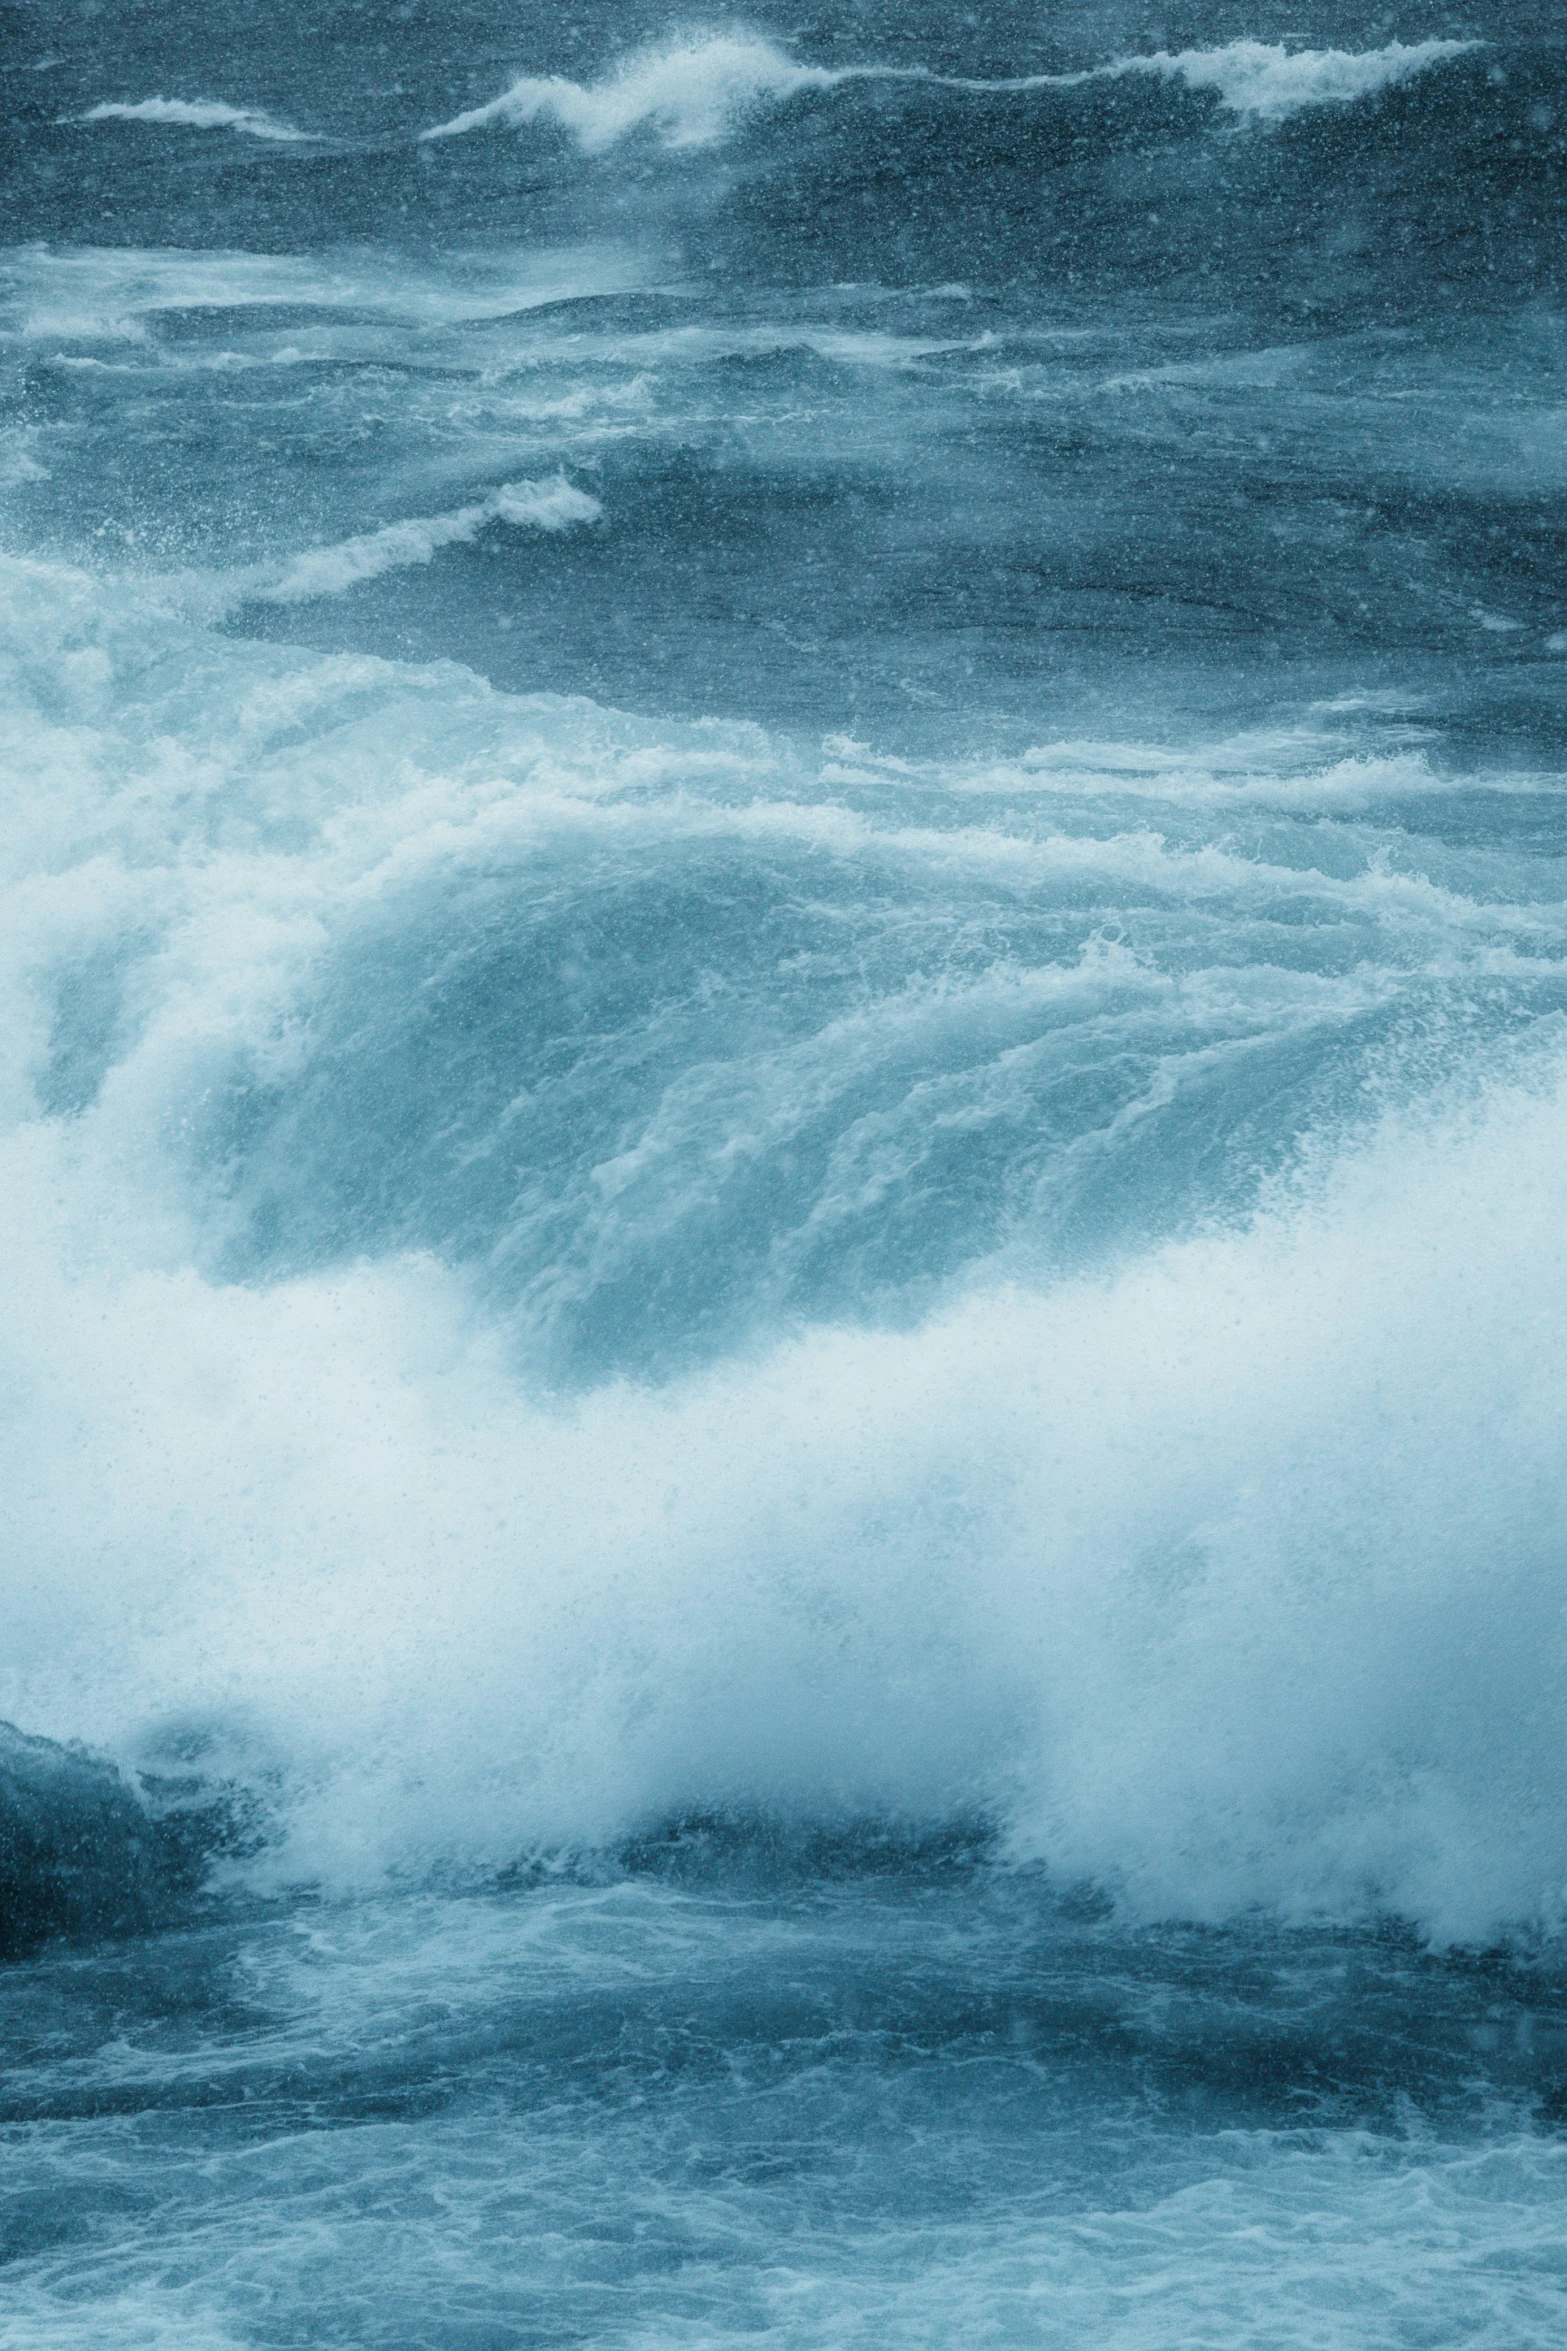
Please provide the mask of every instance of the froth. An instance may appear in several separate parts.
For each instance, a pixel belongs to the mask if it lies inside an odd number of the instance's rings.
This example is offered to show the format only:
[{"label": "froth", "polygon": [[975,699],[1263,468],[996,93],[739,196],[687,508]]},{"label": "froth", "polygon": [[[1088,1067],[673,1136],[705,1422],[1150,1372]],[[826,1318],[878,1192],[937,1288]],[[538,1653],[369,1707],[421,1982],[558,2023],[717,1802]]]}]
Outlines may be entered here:
[{"label": "froth", "polygon": [[1436,1933],[1471,1938],[1518,1919],[1557,1923],[1567,1871],[1562,1815],[1560,1535],[1567,1401],[1554,1341],[1567,1298],[1567,1104],[1557,1072],[1421,1131],[1391,1127],[1368,1153],[1240,1234],[1163,1252],[1107,1282],[985,1293],[907,1334],[816,1333],[657,1394],[616,1385],[563,1410],[531,1402],[459,1282],[429,1264],[394,1263],[254,1292],[167,1270],[104,1266],[50,1207],[89,1180],[76,1152],[40,1137],[9,1152],[13,1393],[7,1705],[156,1760],[162,1739],[211,1733],[285,1767],[287,1839],[270,1868],[360,1883],[383,1868],[599,1843],[686,1807],[925,1818],[986,1806],[1008,1823],[1014,1849],[1114,1888],[1133,1914],[1223,1916],[1261,1901],[1296,1915],[1406,1911]]}]

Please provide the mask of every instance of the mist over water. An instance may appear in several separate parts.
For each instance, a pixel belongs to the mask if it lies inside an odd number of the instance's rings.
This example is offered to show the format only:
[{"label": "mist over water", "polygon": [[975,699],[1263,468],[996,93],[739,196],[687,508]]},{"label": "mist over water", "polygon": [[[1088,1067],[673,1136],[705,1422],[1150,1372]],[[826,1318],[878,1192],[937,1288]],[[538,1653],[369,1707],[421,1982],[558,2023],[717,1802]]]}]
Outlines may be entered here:
[{"label": "mist over water", "polygon": [[642,12],[277,7],[232,25],[167,0],[135,12],[6,19],[0,331],[0,1150],[6,1542],[0,1716],[47,1746],[0,1744],[0,2122],[11,2142],[0,2336],[8,2345],[1067,2344],[1542,2345],[1560,2340],[1567,1482],[1567,1021],[1561,267],[1567,80],[1551,12],[851,8],[802,24]]}]

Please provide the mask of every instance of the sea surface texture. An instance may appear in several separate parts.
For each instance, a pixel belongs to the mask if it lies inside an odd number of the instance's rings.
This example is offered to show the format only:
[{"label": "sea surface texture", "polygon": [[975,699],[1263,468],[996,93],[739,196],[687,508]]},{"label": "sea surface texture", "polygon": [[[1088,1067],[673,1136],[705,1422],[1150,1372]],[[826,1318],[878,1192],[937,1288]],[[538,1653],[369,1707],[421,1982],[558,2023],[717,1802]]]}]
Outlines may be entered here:
[{"label": "sea surface texture", "polygon": [[1561,2351],[1567,2293],[1567,33],[1560,1],[828,0],[793,18],[598,0],[15,0],[0,12],[0,1718],[0,2351]]}]

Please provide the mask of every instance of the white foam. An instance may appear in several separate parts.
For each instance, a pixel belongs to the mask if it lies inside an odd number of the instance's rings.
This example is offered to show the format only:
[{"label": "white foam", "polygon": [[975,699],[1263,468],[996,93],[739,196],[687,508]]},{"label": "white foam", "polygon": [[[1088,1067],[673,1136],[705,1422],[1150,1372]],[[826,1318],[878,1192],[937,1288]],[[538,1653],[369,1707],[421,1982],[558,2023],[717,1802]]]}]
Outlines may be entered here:
[{"label": "white foam", "polygon": [[[1345,736],[1326,728],[1299,727],[1177,748],[1131,741],[1064,740],[1031,748],[1020,760],[974,769],[954,779],[952,788],[968,796],[1015,798],[1030,794],[1065,800],[1128,800],[1162,804],[1172,810],[1243,806],[1292,811],[1361,812],[1398,800],[1459,792],[1465,784],[1435,771],[1416,742],[1370,755],[1349,749]],[[1496,789],[1530,790],[1540,779],[1524,775],[1499,781]]]},{"label": "white foam", "polygon": [[279,120],[263,110],[237,107],[222,101],[186,101],[159,96],[136,102],[102,102],[73,120],[85,124],[114,120],[199,129],[224,129],[262,140],[280,142],[303,142],[315,136]]},{"label": "white foam", "polygon": [[1241,40],[1216,49],[1159,52],[1145,58],[1123,60],[1106,71],[1114,73],[1151,72],[1177,77],[1194,89],[1215,91],[1229,111],[1258,120],[1278,121],[1309,107],[1349,104],[1405,82],[1482,45],[1471,40],[1434,39],[1412,44],[1394,41],[1379,49],[1358,52],[1333,49],[1288,51],[1283,45]]},{"label": "white foam", "polygon": [[1242,40],[1213,50],[1162,51],[1076,72],[989,79],[939,74],[927,68],[864,64],[833,69],[801,63],[775,41],[750,34],[687,37],[633,53],[597,82],[584,84],[559,75],[521,77],[495,98],[423,131],[423,140],[445,139],[498,125],[521,127],[551,118],[589,154],[603,153],[634,132],[651,127],[671,149],[702,147],[725,141],[756,113],[812,91],[825,92],[864,82],[903,83],[979,96],[1073,89],[1097,80],[1145,74],[1182,78],[1193,89],[1216,91],[1225,107],[1244,117],[1275,122],[1306,107],[1349,103],[1404,81],[1479,45],[1471,41],[1394,42],[1371,52],[1288,50],[1282,45]]},{"label": "white foam", "polygon": [[[1348,2006],[1350,1987],[1289,1969],[1260,2016],[1265,1960],[1226,2010],[1211,1996],[1206,2041],[1189,2038],[1226,1951],[1126,1956],[1082,1957],[1044,1922],[1027,1956],[996,1935],[1008,1906],[832,1888],[795,1901],[693,1895],[645,1879],[603,1887],[537,1886],[526,1901],[401,1899],[304,1912],[245,1937],[239,2015],[203,2007],[190,2030],[125,2031],[88,2051],[61,2032],[19,2040],[6,2084],[13,2103],[71,2115],[47,2151],[53,2195],[135,2216],[84,2264],[74,2243],[22,2244],[7,2267],[7,2351],[242,2351],[264,2306],[275,2340],[452,2342],[449,2313],[582,2309],[586,2260],[611,2211],[636,2238],[583,2328],[604,2351],[695,2341],[706,2351],[880,2351],[1026,2342],[1032,2351],[1395,2351],[1436,2343],[1557,2351],[1567,2145],[1498,2094],[1478,2127],[1411,2098],[1348,2123],[1312,2100],[1293,2128],[1179,2127],[1186,2116],[1101,2091],[1106,2044],[1160,2079],[1287,2050],[1298,2076],[1326,2038],[1308,2006],[1315,1991]],[[446,2095],[433,2126],[294,2127],[307,2094],[317,2117],[364,2113],[360,2084],[403,2080],[410,2050]],[[147,2136],[119,2119],[183,2097],[252,2126],[177,2147],[142,2204]],[[1422,2046],[1447,2044],[1443,1974],[1345,1952],[1390,2007],[1401,1987]],[[1560,2024],[1505,1978],[1496,1991],[1544,2070]],[[733,2065],[670,2064],[663,2051],[700,2031],[702,2048],[740,2048]],[[568,2085],[551,2100],[503,2094],[521,2061]],[[693,2163],[742,2127],[743,2159]],[[832,2171],[801,2224],[800,2168],[820,2191],[824,2149]],[[1057,2095],[1063,2049],[1089,2088]],[[61,2011],[88,1992],[65,1959]],[[964,2035],[976,2007],[1001,2030]],[[885,2025],[913,2011],[918,2037]]]},{"label": "white foam", "polygon": [[291,604],[336,594],[395,569],[426,564],[444,547],[473,542],[483,530],[496,523],[557,533],[601,518],[601,502],[560,475],[543,481],[524,480],[502,486],[488,497],[448,513],[407,519],[336,543],[310,549],[295,557],[278,573],[259,566],[252,574],[231,575],[218,589],[225,602],[241,596],[279,604]]},{"label": "white foam", "polygon": [[496,1859],[535,1841],[597,1840],[682,1803],[924,1811],[987,1797],[1010,1810],[1018,1847],[1115,1885],[1136,1913],[1222,1916],[1256,1902],[1344,1917],[1392,1903],[1440,1934],[1481,1936],[1511,1917],[1559,1917],[1567,1863],[1554,1693],[1566,1664],[1555,1579],[1567,1408],[1552,1336],[1567,1301],[1567,1103],[1557,1087],[1494,1101],[1469,1131],[1393,1132],[1310,1205],[1232,1238],[1167,1252],[1110,1283],[985,1297],[901,1338],[822,1333],[658,1397],[609,1389],[564,1415],[529,1403],[457,1284],[427,1266],[388,1265],[258,1292],[99,1262],[76,1273],[50,1197],[86,1198],[80,1154],[37,1139],[7,1154],[13,1391],[6,1706],[50,1727],[132,1741],[161,1717],[239,1710],[300,1773],[293,1846],[279,1866],[349,1880],[439,1854]]},{"label": "white foam", "polygon": [[25,248],[7,254],[0,326],[27,339],[145,339],[150,319],[208,308],[262,313],[271,306],[345,314],[399,326],[432,327],[503,317],[553,303],[629,290],[649,282],[649,261],[621,244],[596,244],[453,254],[436,267],[422,266],[399,254],[372,250],[314,255],[269,254],[224,248]]},{"label": "white foam", "polygon": [[585,86],[561,76],[522,76],[498,97],[423,132],[426,141],[454,136],[500,123],[521,127],[548,115],[570,132],[587,153],[602,152],[642,125],[654,124],[669,147],[700,146],[720,141],[761,105],[781,103],[809,88],[830,89],[844,79],[843,73],[799,64],[773,41],[745,35],[696,36],[635,53],[598,83]]}]

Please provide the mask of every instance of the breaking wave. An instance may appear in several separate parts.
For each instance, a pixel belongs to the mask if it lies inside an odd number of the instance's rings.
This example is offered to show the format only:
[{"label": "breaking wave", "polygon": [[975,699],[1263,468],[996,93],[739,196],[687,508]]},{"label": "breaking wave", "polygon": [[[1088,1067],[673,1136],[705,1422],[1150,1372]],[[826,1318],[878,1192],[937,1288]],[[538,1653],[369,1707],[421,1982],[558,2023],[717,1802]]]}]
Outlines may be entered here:
[{"label": "breaking wave", "polygon": [[[11,1534],[0,1711],[155,1773],[205,1753],[267,1795],[275,1830],[255,1876],[363,1885],[384,1872],[605,1845],[680,1812],[995,1823],[1012,1851],[1112,1889],[1130,1916],[1405,1912],[1440,1937],[1558,1921],[1564,1902],[1562,1526],[1567,1520],[1567,1063],[1556,1027],[1482,1079],[1459,1052],[1428,1101],[1316,1139],[1246,1213],[1189,1238],[1126,1244],[1097,1272],[972,1262],[878,1330],[777,1313],[661,1379],[609,1361],[562,1385],[542,1371],[504,1291],[461,1255],[360,1230],[287,1265],[346,1152],[365,1196],[422,1183],[417,1136],[438,1137],[457,1193],[515,1136],[581,1170],[594,1220],[589,1251],[517,1226],[496,1271],[535,1249],[539,1282],[592,1287],[630,1246],[669,1282],[717,1275],[740,1242],[716,1205],[744,1171],[789,1167],[810,1091],[889,1056],[813,1215],[883,1214],[939,1136],[997,1119],[1039,1036],[1173,986],[1104,938],[1081,958],[931,997],[898,989],[784,1057],[724,990],[722,941],[750,936],[764,875],[819,893],[833,863],[867,877],[1112,873],[1250,914],[1298,888],[1379,912],[1397,957],[1424,923],[1435,955],[1508,953],[1479,904],[1388,873],[1304,878],[1217,843],[1179,858],[1135,824],[1090,841],[911,826],[852,812],[841,749],[815,802],[799,754],[750,728],[662,729],[578,702],[498,696],[467,673],[226,643],[58,570],[8,565],[9,741],[33,782],[7,885],[6,1469]],[[707,1054],[598,1138],[550,1073],[570,1045],[605,1100],[662,1050],[658,962],[612,1022],[593,1002],[645,923],[670,957],[702,945],[715,1025]],[[476,1043],[512,1073],[488,1134],[452,1132],[443,1087],[465,1029],[424,1063],[396,1047],[456,986]],[[911,1029],[982,1044],[998,1093],[951,1097],[909,1052]],[[1213,1045],[1208,999],[1182,995],[1196,1020],[1132,1121]],[[247,1243],[235,1152],[269,1167],[273,1201]],[[357,1093],[319,1059],[351,1003]],[[452,977],[462,940],[494,942],[493,976]],[[529,1022],[562,990],[559,1041],[524,1049]],[[428,968],[398,958],[432,920],[447,945]],[[618,874],[602,946],[588,892]],[[1256,1002],[1293,1019],[1277,973]],[[1515,932],[1545,952],[1538,909]]]},{"label": "breaking wave", "polygon": [[700,146],[722,140],[748,115],[767,103],[782,103],[805,89],[830,89],[849,79],[864,78],[866,69],[833,70],[799,64],[772,40],[747,37],[695,38],[638,53],[596,84],[584,86],[561,76],[521,77],[496,98],[421,133],[424,140],[445,139],[499,123],[522,127],[548,115],[571,133],[587,153],[602,152],[642,125],[654,124],[668,146]]}]

